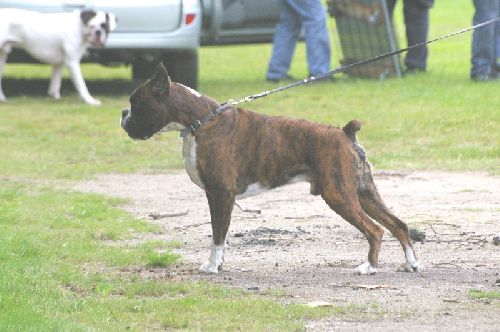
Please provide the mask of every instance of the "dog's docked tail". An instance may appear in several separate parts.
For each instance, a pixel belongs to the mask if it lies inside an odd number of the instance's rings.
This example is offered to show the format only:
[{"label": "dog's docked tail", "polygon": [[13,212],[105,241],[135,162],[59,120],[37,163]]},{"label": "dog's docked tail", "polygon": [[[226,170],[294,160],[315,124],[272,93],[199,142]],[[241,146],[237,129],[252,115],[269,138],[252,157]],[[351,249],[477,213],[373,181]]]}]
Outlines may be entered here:
[{"label": "dog's docked tail", "polygon": [[358,132],[361,128],[361,122],[357,120],[352,120],[348,122],[343,128],[344,133],[354,142],[356,142],[356,132]]}]

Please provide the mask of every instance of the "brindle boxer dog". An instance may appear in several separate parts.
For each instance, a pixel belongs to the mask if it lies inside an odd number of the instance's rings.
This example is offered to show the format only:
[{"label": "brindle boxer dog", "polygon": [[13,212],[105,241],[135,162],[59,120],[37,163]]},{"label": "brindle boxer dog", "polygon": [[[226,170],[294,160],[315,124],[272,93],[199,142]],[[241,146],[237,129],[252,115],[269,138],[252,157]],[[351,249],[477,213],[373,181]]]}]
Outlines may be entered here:
[{"label": "brindle boxer dog", "polygon": [[[183,138],[183,155],[186,169],[192,181],[205,191],[210,210],[213,239],[210,260],[199,269],[204,272],[215,273],[221,270],[224,260],[224,247],[235,199],[242,198],[298,180],[305,180],[311,183],[311,194],[320,195],[331,208],[365,235],[369,243],[368,261],[357,268],[358,274],[375,274],[376,270],[383,231],[372,219],[388,228],[402,245],[406,258],[403,268],[407,272],[418,271],[419,266],[414,253],[406,224],[391,213],[382,200],[373,181],[371,171],[363,150],[357,143],[355,133],[360,130],[360,121],[352,120],[342,129],[301,120],[263,115],[238,108],[230,108]],[[151,78],[135,90],[130,98],[131,108],[123,111],[121,125],[131,138],[145,140],[160,132],[185,129],[220,106],[216,101],[180,84],[171,82],[164,66],[160,64]]]}]

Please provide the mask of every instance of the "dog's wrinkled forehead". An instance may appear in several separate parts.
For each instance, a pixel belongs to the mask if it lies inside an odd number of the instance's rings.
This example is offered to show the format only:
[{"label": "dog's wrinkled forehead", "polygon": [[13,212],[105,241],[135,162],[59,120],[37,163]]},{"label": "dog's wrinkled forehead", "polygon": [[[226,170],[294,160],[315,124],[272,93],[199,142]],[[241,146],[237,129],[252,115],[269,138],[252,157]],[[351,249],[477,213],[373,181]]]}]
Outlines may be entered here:
[{"label": "dog's wrinkled forehead", "polygon": [[129,100],[132,110],[138,112],[142,113],[147,111],[151,106],[156,101],[153,95],[149,80],[140,86],[136,88],[130,96]]},{"label": "dog's wrinkled forehead", "polygon": [[171,82],[165,67],[164,67],[163,63],[159,63],[151,77],[141,85],[135,89],[130,98],[131,105],[139,101],[143,104],[154,104],[159,103],[163,105],[165,100],[170,94],[170,86]]},{"label": "dog's wrinkled forehead", "polygon": [[149,112],[150,108],[149,104],[152,99],[152,95],[150,91],[147,87],[148,82],[145,82],[140,86],[136,88],[130,96],[129,100],[131,108],[132,113],[136,115],[141,114],[143,115]]},{"label": "dog's wrinkled forehead", "polygon": [[[130,122],[145,122],[158,124],[159,123],[165,124],[165,120],[168,122],[172,114],[169,106],[170,84],[170,79],[166,70],[162,63],[160,63],[151,77],[134,90],[130,96],[129,100],[130,104],[130,110],[128,116]],[[154,128],[156,131],[162,128]]]},{"label": "dog's wrinkled forehead", "polygon": [[129,101],[132,108],[135,106],[139,105],[140,102],[143,97],[143,88],[142,90],[140,85],[138,88],[136,88],[130,96]]}]

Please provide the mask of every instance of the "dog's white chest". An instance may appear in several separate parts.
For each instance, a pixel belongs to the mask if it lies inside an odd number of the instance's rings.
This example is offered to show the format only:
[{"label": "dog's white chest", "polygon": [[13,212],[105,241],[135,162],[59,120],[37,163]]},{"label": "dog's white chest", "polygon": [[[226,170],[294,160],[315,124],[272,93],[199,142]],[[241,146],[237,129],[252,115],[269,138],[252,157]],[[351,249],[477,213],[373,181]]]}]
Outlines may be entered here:
[{"label": "dog's white chest", "polygon": [[191,135],[188,135],[183,138],[182,152],[184,161],[184,165],[187,172],[191,180],[197,185],[204,190],[204,185],[200,178],[198,171],[196,167],[197,162],[196,151],[196,144],[195,137]]}]

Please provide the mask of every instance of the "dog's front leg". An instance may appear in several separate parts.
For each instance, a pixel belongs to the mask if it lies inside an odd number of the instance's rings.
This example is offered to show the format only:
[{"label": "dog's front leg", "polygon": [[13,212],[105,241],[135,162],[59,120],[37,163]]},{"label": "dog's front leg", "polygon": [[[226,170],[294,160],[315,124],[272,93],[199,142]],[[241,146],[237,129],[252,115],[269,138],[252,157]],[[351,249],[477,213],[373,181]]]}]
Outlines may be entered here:
[{"label": "dog's front leg", "polygon": [[70,72],[73,83],[81,98],[88,104],[98,106],[102,103],[98,100],[93,98],[90,94],[88,90],[82,75],[80,66],[80,62],[75,60],[67,62],[67,66]]},{"label": "dog's front leg", "polygon": [[64,67],[63,64],[58,64],[53,66],[53,70],[52,75],[50,82],[48,91],[48,95],[53,97],[53,98],[57,100],[60,99],[60,91],[62,79],[62,72]]},{"label": "dog's front leg", "polygon": [[210,208],[213,242],[209,261],[200,267],[200,271],[206,273],[218,273],[222,268],[224,261],[224,248],[225,250],[227,232],[230,224],[231,215],[235,200],[235,195],[225,190],[207,190],[206,194]]}]

